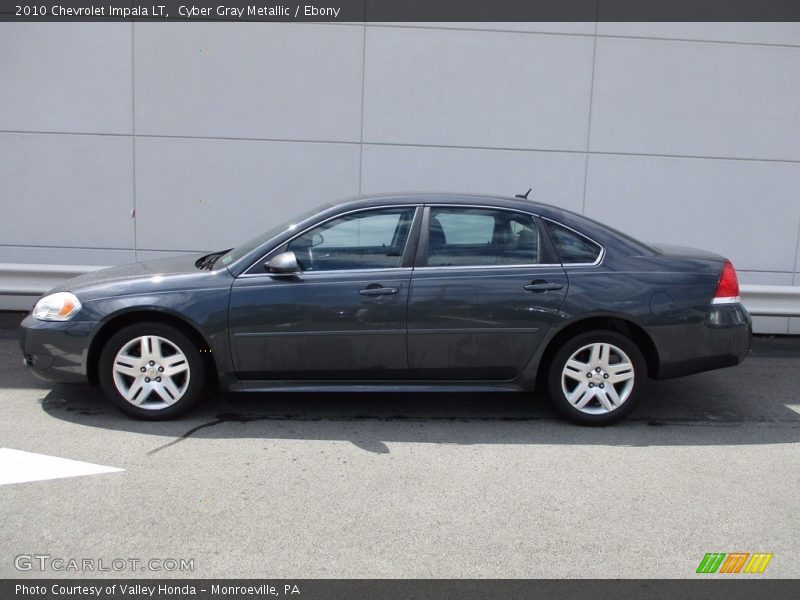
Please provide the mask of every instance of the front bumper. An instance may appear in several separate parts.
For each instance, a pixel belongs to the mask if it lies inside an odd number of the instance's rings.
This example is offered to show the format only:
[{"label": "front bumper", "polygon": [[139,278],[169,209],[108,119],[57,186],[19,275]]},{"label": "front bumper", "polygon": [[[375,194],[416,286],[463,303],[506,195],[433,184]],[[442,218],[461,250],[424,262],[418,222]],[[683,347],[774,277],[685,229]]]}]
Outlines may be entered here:
[{"label": "front bumper", "polygon": [[19,334],[20,347],[23,353],[23,363],[37,376],[48,381],[61,382],[87,382],[87,359],[90,339],[97,322],[71,321],[62,322],[42,321],[28,315],[21,323]]},{"label": "front bumper", "polygon": [[703,322],[690,325],[660,328],[654,337],[659,353],[658,379],[677,377],[705,371],[737,365],[743,360],[749,351],[752,337],[752,324],[750,316],[740,303],[730,304],[711,305]]}]

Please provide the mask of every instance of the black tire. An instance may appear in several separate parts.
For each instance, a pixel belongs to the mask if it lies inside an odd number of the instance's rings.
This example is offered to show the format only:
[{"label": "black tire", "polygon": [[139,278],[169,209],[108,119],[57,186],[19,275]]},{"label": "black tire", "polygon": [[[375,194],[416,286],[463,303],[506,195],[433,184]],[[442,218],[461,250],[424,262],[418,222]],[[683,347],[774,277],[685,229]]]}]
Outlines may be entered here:
[{"label": "black tire", "polygon": [[[648,375],[646,361],[640,349],[633,341],[621,334],[612,331],[596,330],[577,335],[564,344],[556,353],[550,366],[548,374],[548,387],[551,400],[558,411],[569,420],[577,424],[601,426],[616,423],[631,413],[640,402]],[[587,368],[583,371],[570,369],[570,376],[563,376],[568,362],[575,353],[593,344],[609,344],[615,348],[610,352],[611,360],[617,361],[608,368],[609,374],[602,367]],[[623,365],[618,350],[626,355],[632,368],[633,376],[630,385],[625,381],[609,385],[609,378],[616,378],[613,368],[615,364]],[[628,395],[610,411],[598,398],[596,394],[602,394],[606,402],[611,402],[608,385],[613,386],[613,393],[621,399],[627,389]],[[577,398],[591,397],[582,410],[573,405],[567,398],[565,386],[568,392],[577,393]],[[579,362],[590,362],[591,348],[579,354]],[[628,368],[619,368],[615,369],[620,372],[619,378],[627,375]],[[587,382],[583,383],[581,378],[588,373],[592,376],[587,376]],[[585,386],[578,390],[578,385]]]},{"label": "black tire", "polygon": [[[110,338],[101,352],[99,363],[99,381],[104,393],[116,408],[127,415],[142,420],[168,420],[184,414],[198,404],[205,397],[207,377],[206,368],[197,345],[179,329],[166,324],[154,322],[143,322],[122,328]],[[162,369],[179,370],[186,364],[188,368],[185,375],[181,372],[170,378],[169,391],[165,391],[167,380],[158,370],[160,361],[151,367],[148,360],[142,367],[138,362],[122,366],[139,372],[142,368],[147,369],[140,377],[151,376],[147,383],[126,374],[120,375],[123,387],[127,383],[131,391],[137,384],[142,388],[136,397],[142,405],[136,405],[124,397],[115,379],[115,361],[119,352],[125,347],[130,345],[131,353],[136,354],[134,340],[149,336],[161,338],[161,342],[151,339],[149,345],[158,344],[159,354],[165,354]],[[173,401],[168,404],[155,389],[156,385]],[[165,355],[175,347],[182,353],[186,361],[180,362],[181,356],[176,354]],[[156,376],[165,384],[155,384]],[[170,359],[179,366],[169,367]],[[182,391],[182,394],[175,394],[173,390]]]}]

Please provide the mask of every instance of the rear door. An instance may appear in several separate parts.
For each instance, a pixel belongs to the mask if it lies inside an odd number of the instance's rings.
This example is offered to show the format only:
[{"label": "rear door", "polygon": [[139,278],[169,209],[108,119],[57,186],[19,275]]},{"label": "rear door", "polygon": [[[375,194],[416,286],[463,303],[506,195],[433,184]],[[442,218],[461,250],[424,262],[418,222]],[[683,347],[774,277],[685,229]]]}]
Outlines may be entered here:
[{"label": "rear door", "polygon": [[425,208],[416,265],[413,273],[408,316],[408,359],[411,372],[415,378],[437,380],[506,380],[516,377],[530,361],[552,322],[566,295],[568,282],[564,269],[553,257],[538,219],[529,213],[489,207],[431,205]]}]

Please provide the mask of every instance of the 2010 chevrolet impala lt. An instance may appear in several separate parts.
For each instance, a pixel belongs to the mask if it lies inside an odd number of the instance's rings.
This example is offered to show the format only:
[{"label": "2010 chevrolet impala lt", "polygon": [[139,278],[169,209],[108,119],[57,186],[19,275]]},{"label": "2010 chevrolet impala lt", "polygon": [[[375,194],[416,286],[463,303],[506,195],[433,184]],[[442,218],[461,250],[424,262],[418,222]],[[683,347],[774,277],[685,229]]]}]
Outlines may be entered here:
[{"label": "2010 chevrolet impala lt", "polygon": [[144,419],[166,419],[185,413],[216,387],[238,391],[402,390],[532,390],[537,382],[546,386],[557,410],[580,424],[610,424],[626,416],[641,399],[647,378],[668,378],[738,364],[750,349],[751,319],[740,303],[737,276],[731,263],[717,254],[682,247],[645,244],[580,215],[521,198],[426,194],[400,194],[355,199],[317,209],[231,250],[145,262],[97,271],[72,279],[40,299],[20,327],[24,361],[35,373],[54,381],[99,383],[111,402],[128,415]]}]

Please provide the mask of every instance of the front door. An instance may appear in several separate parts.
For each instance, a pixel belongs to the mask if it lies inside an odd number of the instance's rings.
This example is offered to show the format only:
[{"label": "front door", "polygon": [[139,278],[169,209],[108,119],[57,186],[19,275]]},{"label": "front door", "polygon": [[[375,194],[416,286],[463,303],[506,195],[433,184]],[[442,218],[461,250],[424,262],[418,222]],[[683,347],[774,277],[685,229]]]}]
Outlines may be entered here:
[{"label": "front door", "polygon": [[449,206],[430,206],[423,220],[422,238],[409,301],[408,343],[409,366],[415,378],[437,380],[507,380],[516,377],[530,361],[550,326],[566,295],[568,281],[563,267],[548,256],[548,246],[541,237],[537,220],[530,214],[502,209]]},{"label": "front door", "polygon": [[315,380],[359,379],[368,380],[395,379],[407,371],[406,314],[411,275],[406,248],[417,210],[413,205],[357,211],[331,219],[300,234],[272,253],[293,251],[303,271],[292,275],[272,275],[258,266],[237,279],[232,288],[230,306],[230,331],[233,360],[240,379]]}]

